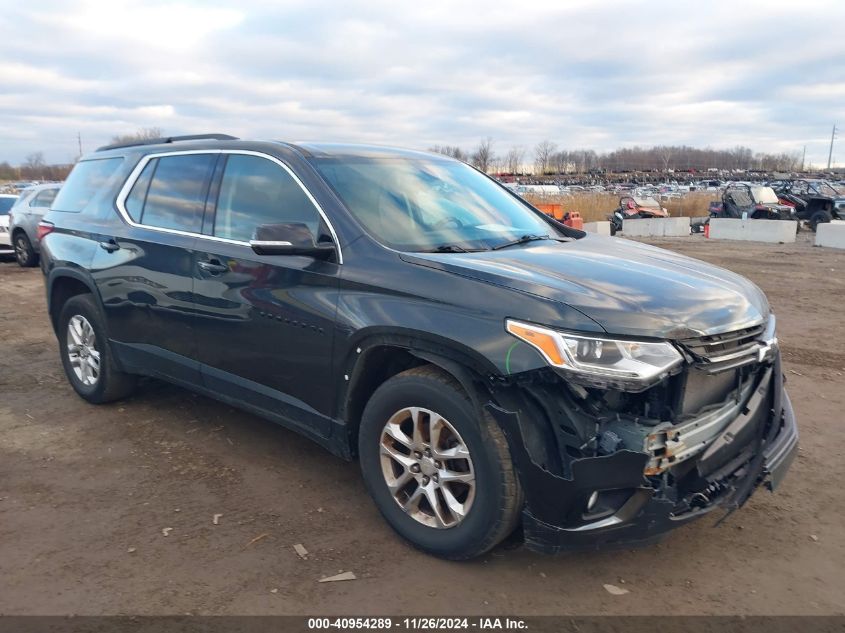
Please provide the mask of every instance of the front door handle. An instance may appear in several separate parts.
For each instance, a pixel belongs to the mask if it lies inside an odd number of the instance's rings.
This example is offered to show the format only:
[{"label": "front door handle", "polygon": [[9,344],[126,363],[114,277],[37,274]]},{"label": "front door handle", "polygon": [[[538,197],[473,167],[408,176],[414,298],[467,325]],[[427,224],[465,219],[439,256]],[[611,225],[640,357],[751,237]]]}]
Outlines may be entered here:
[{"label": "front door handle", "polygon": [[221,274],[229,271],[228,266],[220,263],[219,260],[213,260],[209,261],[202,261],[198,262],[198,267],[202,270],[207,272],[213,275]]},{"label": "front door handle", "polygon": [[113,238],[108,240],[99,242],[99,246],[103,249],[110,253],[120,249],[121,248],[117,242]]}]

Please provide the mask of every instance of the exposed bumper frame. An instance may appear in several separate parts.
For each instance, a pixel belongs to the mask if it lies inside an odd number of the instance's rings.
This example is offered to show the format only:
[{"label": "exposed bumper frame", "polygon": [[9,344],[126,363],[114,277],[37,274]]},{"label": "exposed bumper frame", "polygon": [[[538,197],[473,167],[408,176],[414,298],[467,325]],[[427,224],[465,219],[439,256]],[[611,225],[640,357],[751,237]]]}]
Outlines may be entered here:
[{"label": "exposed bumper frame", "polygon": [[[523,520],[525,543],[531,549],[548,552],[643,544],[657,541],[668,531],[720,507],[730,512],[742,506],[754,490],[763,482],[772,491],[781,483],[798,450],[798,431],[792,406],[784,388],[779,355],[774,358],[769,386],[772,392],[771,407],[766,417],[772,424],[759,423],[760,428],[750,457],[728,474],[729,490],[701,507],[676,515],[674,501],[658,497],[643,472],[651,455],[623,449],[611,455],[579,459],[572,462],[572,479],[565,478],[548,471],[534,461],[524,445],[519,413],[504,410],[491,402],[485,406],[504,431],[526,498]],[[574,509],[583,507],[594,490],[632,489],[632,495],[614,514],[592,522],[586,521]],[[768,426],[766,437],[761,431]]]}]

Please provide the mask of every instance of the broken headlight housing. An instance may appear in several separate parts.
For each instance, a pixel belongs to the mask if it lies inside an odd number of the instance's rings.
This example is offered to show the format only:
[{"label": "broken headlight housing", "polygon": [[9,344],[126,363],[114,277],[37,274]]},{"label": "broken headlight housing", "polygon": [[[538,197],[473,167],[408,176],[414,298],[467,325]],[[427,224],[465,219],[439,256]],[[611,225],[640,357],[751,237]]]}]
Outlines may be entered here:
[{"label": "broken headlight housing", "polygon": [[683,362],[683,356],[671,343],[623,340],[558,331],[508,318],[506,328],[509,333],[538,350],[550,365],[559,369],[592,378],[603,379],[609,382],[648,384],[660,379]]}]

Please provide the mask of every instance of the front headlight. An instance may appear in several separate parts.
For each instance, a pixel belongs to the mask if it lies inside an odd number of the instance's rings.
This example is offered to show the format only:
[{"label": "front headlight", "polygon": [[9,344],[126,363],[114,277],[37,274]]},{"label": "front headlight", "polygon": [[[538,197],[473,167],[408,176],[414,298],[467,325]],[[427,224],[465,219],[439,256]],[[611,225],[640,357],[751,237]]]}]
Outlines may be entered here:
[{"label": "front headlight", "polygon": [[591,376],[629,381],[648,382],[663,375],[683,361],[683,357],[675,347],[667,342],[652,342],[632,341],[571,334],[509,319],[505,323],[509,333],[532,346],[540,352],[549,364],[557,368]]}]

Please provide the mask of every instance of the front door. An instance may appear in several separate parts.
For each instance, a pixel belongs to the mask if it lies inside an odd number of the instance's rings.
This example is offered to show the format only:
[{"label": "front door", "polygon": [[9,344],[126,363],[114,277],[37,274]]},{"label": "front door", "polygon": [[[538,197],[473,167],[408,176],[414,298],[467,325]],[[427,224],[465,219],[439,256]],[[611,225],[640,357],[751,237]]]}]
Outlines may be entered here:
[{"label": "front door", "polygon": [[258,225],[292,222],[305,223],[316,237],[328,231],[313,201],[287,167],[266,157],[234,153],[221,155],[225,163],[220,180],[215,184],[216,210],[207,218],[203,237],[198,238],[194,264],[195,328],[201,370],[206,387],[325,438],[330,432],[334,390],[330,382],[335,310],[338,294],[340,268],[335,261],[323,261],[303,256],[260,256],[253,252],[248,243]]}]

